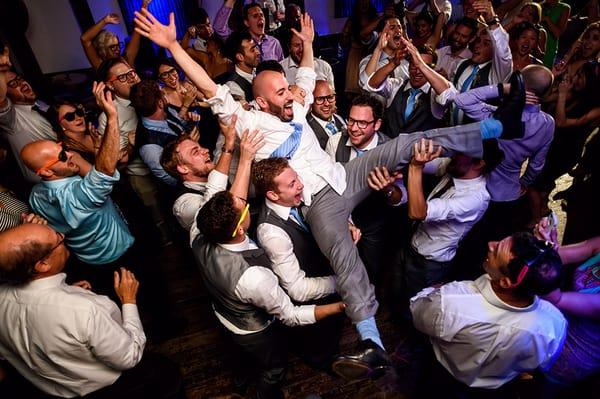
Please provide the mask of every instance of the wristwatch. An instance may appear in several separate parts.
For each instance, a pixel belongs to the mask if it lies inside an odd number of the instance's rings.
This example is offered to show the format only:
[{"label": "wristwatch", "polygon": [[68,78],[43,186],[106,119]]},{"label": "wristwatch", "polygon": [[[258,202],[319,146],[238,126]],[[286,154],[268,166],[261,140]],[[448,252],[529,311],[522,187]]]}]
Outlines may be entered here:
[{"label": "wristwatch", "polygon": [[384,193],[386,197],[387,198],[393,197],[392,196],[394,192],[394,186],[390,186]]},{"label": "wristwatch", "polygon": [[488,26],[495,25],[500,25],[501,21],[499,16],[495,15],[491,20],[487,21],[485,21]]}]

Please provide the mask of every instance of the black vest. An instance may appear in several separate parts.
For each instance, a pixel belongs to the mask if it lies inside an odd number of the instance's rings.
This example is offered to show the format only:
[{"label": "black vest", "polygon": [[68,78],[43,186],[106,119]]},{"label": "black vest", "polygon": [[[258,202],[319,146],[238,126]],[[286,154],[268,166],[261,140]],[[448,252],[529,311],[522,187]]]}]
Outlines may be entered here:
[{"label": "black vest", "polygon": [[312,234],[304,230],[295,222],[289,219],[283,220],[272,210],[263,203],[257,221],[257,225],[266,223],[282,228],[292,241],[294,254],[298,260],[300,268],[304,271],[307,277],[321,277],[334,274],[329,262],[319,248]]},{"label": "black vest", "polygon": [[229,81],[232,81],[239,85],[239,86],[242,90],[244,93],[246,102],[250,102],[254,100],[254,99],[252,87],[252,83],[249,82],[243,77],[236,72],[234,71],[231,75]]},{"label": "black vest", "polygon": [[[492,65],[492,61],[489,64],[479,70],[475,76],[471,84],[469,89],[473,89],[489,85],[489,76],[491,71]],[[458,85],[459,80],[464,71],[470,66],[474,64],[471,59],[466,59],[459,64],[456,71],[453,82],[454,86],[459,92],[461,91]],[[463,117],[462,124],[466,124],[475,122],[474,120],[465,115]],[[451,111],[454,112],[454,104]]]},{"label": "black vest", "polygon": [[258,331],[264,328],[273,317],[264,310],[251,304],[239,301],[235,293],[235,289],[240,278],[247,269],[253,266],[259,266],[270,268],[270,261],[262,249],[249,250],[241,252],[233,252],[225,249],[220,246],[203,242],[203,238],[201,234],[195,238],[192,246],[193,252],[203,280],[211,298],[214,307],[217,312],[231,323],[240,329],[250,331]]},{"label": "black vest", "polygon": [[[352,149],[352,147],[345,145],[349,137],[347,131],[343,131],[341,134],[340,140],[336,149],[335,160],[343,164],[349,162]],[[377,132],[378,138],[378,146],[386,142],[390,141],[390,138],[381,132]]]},{"label": "black vest", "polygon": [[392,102],[385,112],[384,120],[382,126],[382,130],[388,137],[393,138],[397,137],[401,133],[409,133],[434,129],[442,126],[442,121],[434,117],[431,111],[430,95],[432,88],[426,93],[420,94],[416,102],[412,112],[407,121],[404,120],[404,115],[408,99],[410,95],[410,90],[405,90],[408,80],[400,87]]},{"label": "black vest", "polygon": [[[322,149],[325,149],[328,141],[331,136],[321,124],[317,121],[315,116],[309,111],[306,117],[306,119],[316,136]],[[333,120],[335,125],[338,132],[344,132],[345,128],[341,121],[333,115]]]}]

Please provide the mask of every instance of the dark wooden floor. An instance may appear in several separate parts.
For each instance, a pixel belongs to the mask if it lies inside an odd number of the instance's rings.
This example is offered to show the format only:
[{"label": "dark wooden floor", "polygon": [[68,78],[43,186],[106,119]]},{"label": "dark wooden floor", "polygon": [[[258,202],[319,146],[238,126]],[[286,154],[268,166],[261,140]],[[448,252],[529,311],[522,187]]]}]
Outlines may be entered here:
[{"label": "dark wooden floor", "polygon": [[[232,390],[232,382],[227,359],[225,357],[227,342],[220,336],[217,322],[210,307],[209,299],[201,283],[199,275],[193,262],[184,251],[176,246],[170,246],[161,251],[159,259],[167,271],[169,289],[175,315],[186,317],[188,323],[184,330],[178,337],[156,346],[150,345],[150,349],[163,353],[179,364],[183,373],[188,399],[230,397]],[[305,398],[311,394],[316,394],[324,398],[410,398],[413,380],[409,369],[400,375],[396,375],[395,371],[376,381],[364,381],[349,383],[325,373],[315,371],[304,365],[298,357],[292,355],[285,385],[286,398]],[[378,317],[378,324],[388,351],[392,351],[405,335],[398,325],[390,320],[385,311],[381,311]],[[351,349],[356,341],[357,335],[353,327],[347,322],[341,344],[342,352]],[[250,389],[248,396],[253,393]]]}]

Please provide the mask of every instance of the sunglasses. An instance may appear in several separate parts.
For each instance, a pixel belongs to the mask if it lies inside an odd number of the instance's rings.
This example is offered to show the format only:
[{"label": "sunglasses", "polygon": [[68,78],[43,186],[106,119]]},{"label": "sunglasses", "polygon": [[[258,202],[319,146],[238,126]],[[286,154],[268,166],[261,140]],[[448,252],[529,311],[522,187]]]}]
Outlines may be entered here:
[{"label": "sunglasses", "polygon": [[60,119],[59,117],[59,124],[63,120],[70,122],[74,121],[76,117],[84,117],[85,115],[85,110],[82,105],[78,105],[74,111],[68,112],[64,114]]},{"label": "sunglasses", "polygon": [[133,69],[131,69],[123,73],[112,77],[108,79],[108,82],[114,82],[115,80],[119,80],[119,82],[124,83],[125,83],[129,80],[134,80],[137,75],[136,71]]},{"label": "sunglasses", "polygon": [[240,218],[231,236],[233,239],[236,235],[238,230],[243,222],[247,216],[249,212],[249,209],[250,205],[248,204],[246,204],[240,216]]},{"label": "sunglasses", "polygon": [[61,148],[61,149],[56,158],[51,159],[44,164],[43,166],[36,170],[36,175],[40,175],[42,170],[47,169],[59,162],[66,162],[68,158],[68,154],[67,153],[68,149],[67,147],[64,143],[61,142],[57,143]]}]

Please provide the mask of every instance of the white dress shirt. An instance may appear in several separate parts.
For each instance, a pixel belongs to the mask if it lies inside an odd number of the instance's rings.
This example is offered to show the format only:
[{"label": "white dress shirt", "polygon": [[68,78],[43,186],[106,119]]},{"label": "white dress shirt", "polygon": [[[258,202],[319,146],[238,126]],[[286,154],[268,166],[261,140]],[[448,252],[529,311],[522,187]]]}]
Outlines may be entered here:
[{"label": "white dress shirt", "polygon": [[[263,223],[258,225],[257,230],[257,237],[263,248],[271,261],[271,266],[274,273],[278,276],[280,284],[292,299],[299,302],[303,302],[320,298],[326,296],[335,292],[335,278],[333,275],[322,277],[318,277],[308,278],[302,269],[296,256],[293,250],[293,244],[291,239],[287,233],[281,228],[269,223]],[[274,212],[279,217],[284,220],[290,219],[296,223],[298,223],[295,219],[289,217],[291,208],[276,204],[266,198],[266,206]]]},{"label": "white dress shirt", "polygon": [[[368,82],[372,75],[367,75],[366,71],[366,67],[368,63],[372,56],[372,54],[369,54],[360,61],[359,66],[359,86],[364,90],[368,90],[367,88]],[[397,79],[402,83],[409,78],[409,66],[408,61],[402,60],[400,64],[394,69],[393,73],[393,77]],[[382,51],[377,64],[376,71],[389,63],[393,57],[393,54],[391,56],[384,51]]]},{"label": "white dress shirt", "polygon": [[436,50],[438,61],[435,68],[436,71],[444,70],[447,74],[447,79],[452,82],[459,63],[466,59],[471,58],[472,52],[467,48],[463,49],[461,52],[456,55],[453,54],[450,46],[446,46]]},{"label": "white dress shirt", "polygon": [[28,380],[41,390],[52,395],[64,397],[82,396],[114,383],[124,370],[134,367],[142,357],[146,339],[136,305],[126,304],[122,306],[122,315],[115,303],[107,297],[65,283],[66,274],[61,273],[54,276],[38,279],[19,287],[6,285],[0,286],[0,354]]},{"label": "white dress shirt", "polygon": [[39,113],[32,109],[33,105],[13,104],[8,97],[6,107],[0,110],[0,132],[9,144],[14,157],[22,173],[26,180],[32,183],[38,183],[41,179],[26,166],[20,156],[20,152],[24,146],[32,142],[40,140],[49,140],[56,141],[57,137],[50,123]]},{"label": "white dress shirt", "polygon": [[[334,77],[333,73],[332,68],[327,62],[323,60],[318,58],[314,58],[314,68],[316,75],[316,80],[327,80],[334,88]],[[288,57],[284,58],[280,63],[284,70],[286,78],[289,84],[292,85],[296,84],[296,76],[299,66],[289,55]]]},{"label": "white dress shirt", "polygon": [[[306,94],[304,106],[296,102],[293,103],[294,116],[293,121],[302,125],[303,129],[299,146],[290,161],[290,165],[300,176],[304,184],[303,201],[309,207],[313,196],[328,184],[340,195],[344,192],[346,185],[346,175],[344,167],[340,164],[333,162],[327,154],[322,150],[316,137],[306,119],[306,115],[313,101],[313,93],[315,82],[315,72],[310,68],[302,67],[298,70],[296,84],[305,90]],[[227,87],[218,85],[216,96],[207,100],[216,115],[228,122],[231,115],[236,114],[238,118],[236,125],[236,131],[239,137],[245,128],[258,129],[264,134],[265,144],[257,153],[255,159],[259,160],[267,158],[293,133],[294,127],[288,123],[281,121],[279,117],[257,110],[245,111],[240,103],[234,100]]]},{"label": "white dress shirt", "polygon": [[198,182],[184,181],[183,185],[198,192],[188,192],[183,194],[176,199],[173,205],[173,214],[184,229],[190,231],[193,225],[197,230],[196,223],[196,215],[202,206],[218,192],[225,190],[227,187],[228,176],[214,169],[209,174],[206,182]]},{"label": "white dress shirt", "polygon": [[524,371],[549,368],[560,352],[566,335],[567,322],[562,314],[550,303],[536,297],[531,305],[522,308],[512,306],[502,301],[492,289],[490,276],[485,274],[474,281],[451,282],[439,288],[428,287],[411,299],[410,306],[415,327],[429,336],[437,359],[455,378],[469,386],[492,389],[500,387]]},{"label": "white dress shirt", "polygon": [[[344,128],[347,128],[347,125],[344,119],[340,116],[336,114],[333,114],[331,120],[327,121],[324,120],[319,117],[315,114],[311,112],[311,114],[314,118],[317,123],[325,130],[325,132],[331,136],[342,132],[338,130],[337,131],[336,120],[341,123]],[[332,135],[331,131],[325,126],[330,122],[332,122],[336,128],[336,133]]]},{"label": "white dress shirt", "polygon": [[[236,98],[240,98],[245,99],[246,95],[243,89],[234,81],[230,80],[225,83],[226,86],[229,87],[231,94]],[[252,85],[254,77],[253,73],[248,73],[242,70],[237,66],[235,66],[235,72],[247,81]]]},{"label": "white dress shirt", "polygon": [[[309,305],[295,306],[279,284],[277,277],[270,269],[259,266],[251,266],[241,276],[235,289],[235,294],[241,302],[248,303],[262,309],[282,321],[285,325],[292,326],[312,324],[316,322],[314,313],[315,305]],[[223,248],[233,252],[240,252],[257,248],[256,244],[251,242],[247,236],[243,242],[235,244],[218,244]],[[220,322],[234,334],[245,335],[257,332],[239,329],[213,309]]]},{"label": "white dress shirt", "polygon": [[[471,179],[458,179],[445,175],[434,189],[430,193],[429,198],[433,196],[447,184],[449,179],[453,180],[454,186],[450,188],[438,198],[427,200],[427,213],[425,219],[419,224],[412,237],[411,242],[413,249],[427,259],[442,262],[453,260],[459,243],[477,221],[481,219],[489,204],[490,196],[486,188],[486,180],[484,176]],[[445,160],[440,158],[431,162],[439,160],[441,164]]]}]

